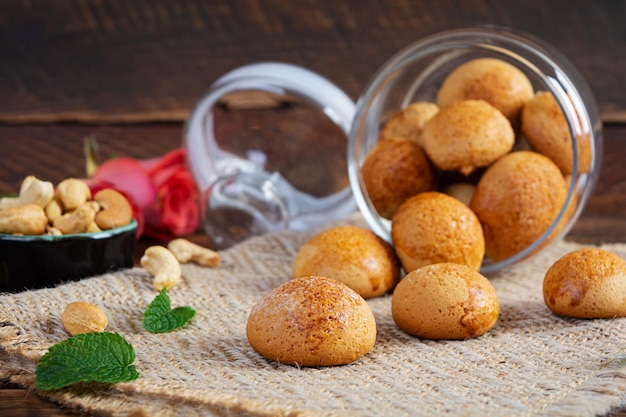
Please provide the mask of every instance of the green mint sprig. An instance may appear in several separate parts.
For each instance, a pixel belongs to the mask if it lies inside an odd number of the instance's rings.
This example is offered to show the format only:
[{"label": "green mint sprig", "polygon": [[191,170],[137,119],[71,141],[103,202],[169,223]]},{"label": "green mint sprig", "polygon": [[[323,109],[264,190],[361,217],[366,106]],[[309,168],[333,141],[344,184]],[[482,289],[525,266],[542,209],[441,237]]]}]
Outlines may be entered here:
[{"label": "green mint sprig", "polygon": [[81,382],[96,382],[113,384],[137,379],[139,375],[133,363],[135,359],[135,353],[132,345],[117,333],[101,332],[93,332],[73,336],[50,347],[47,353],[40,358],[36,371],[35,387],[42,390],[49,390],[58,389]]},{"label": "green mint sprig", "polygon": [[152,333],[159,333],[170,332],[184,326],[187,322],[193,318],[195,314],[195,310],[188,306],[178,307],[171,310],[171,301],[166,292],[165,286],[150,304],[144,314],[142,324],[144,329]]}]

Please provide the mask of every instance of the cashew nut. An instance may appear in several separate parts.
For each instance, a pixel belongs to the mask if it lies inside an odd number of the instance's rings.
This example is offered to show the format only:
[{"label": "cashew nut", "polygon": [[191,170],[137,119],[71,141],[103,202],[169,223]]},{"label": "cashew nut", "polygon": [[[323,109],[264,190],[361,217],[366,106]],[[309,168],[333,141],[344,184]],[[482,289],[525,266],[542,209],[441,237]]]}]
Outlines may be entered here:
[{"label": "cashew nut", "polygon": [[74,178],[69,178],[60,182],[57,186],[56,196],[59,198],[65,211],[69,211],[74,210],[81,206],[86,202],[91,199],[91,192],[88,186],[84,181]]},{"label": "cashew nut", "polygon": [[50,223],[52,223],[59,217],[63,214],[63,208],[61,202],[55,194],[55,197],[45,206],[44,210],[47,216]]},{"label": "cashew nut", "polygon": [[47,229],[46,235],[53,236],[61,236],[62,234],[62,232],[56,228],[52,226],[48,226]]},{"label": "cashew nut", "polygon": [[92,233],[101,232],[102,230],[97,224],[95,221],[95,216],[101,209],[101,207],[99,203],[95,201],[91,200],[92,201],[88,201],[84,204],[90,207],[94,213],[94,217],[89,226],[87,231],[88,233]]},{"label": "cashew nut", "polygon": [[19,201],[19,197],[4,197],[0,198],[0,210],[1,210],[17,206],[20,204]]},{"label": "cashew nut", "polygon": [[[6,197],[0,198],[0,211],[4,212],[9,209],[15,209],[2,214],[0,233],[22,234],[70,234],[99,232],[128,224],[132,219],[132,208],[126,198],[120,193],[111,189],[103,190],[97,194],[97,200],[91,200],[91,192],[87,183],[82,180],[74,178],[65,179],[59,183],[55,192],[52,182],[42,181],[32,175],[25,178],[21,183],[19,197]],[[21,208],[29,205],[37,205],[43,208],[50,230],[41,227],[42,221],[41,213],[33,207]]]},{"label": "cashew nut", "polygon": [[100,205],[97,201],[91,200],[84,203],[87,205],[95,212],[93,213],[97,213],[101,210],[101,206]]},{"label": "cashew nut", "polygon": [[78,301],[67,305],[62,315],[62,323],[67,332],[71,335],[93,332],[101,332],[105,330],[108,324],[108,319],[105,312],[100,308],[94,304]]},{"label": "cashew nut", "polygon": [[84,233],[88,232],[90,224],[94,221],[94,212],[88,205],[84,204],[73,211],[65,214],[59,217],[53,222],[53,226],[59,230],[64,234],[71,234]]},{"label": "cashew nut", "polygon": [[90,223],[87,229],[87,233],[94,233],[101,232],[102,230],[97,224],[95,221],[95,217]]},{"label": "cashew nut", "polygon": [[220,255],[216,252],[210,249],[201,246],[182,238],[172,240],[168,244],[168,248],[181,263],[189,262],[193,262],[200,265],[213,267],[219,265],[221,261]]},{"label": "cashew nut", "polygon": [[48,220],[42,207],[36,204],[27,204],[0,210],[0,233],[28,235],[36,235],[45,233],[48,224]]},{"label": "cashew nut", "polygon": [[54,195],[54,187],[52,183],[47,181],[42,181],[34,176],[28,176],[23,181],[20,188],[19,197],[19,205],[32,204],[36,204],[44,208],[52,199]]},{"label": "cashew nut", "polygon": [[152,246],[147,248],[140,260],[140,264],[154,277],[153,282],[153,286],[157,291],[161,291],[164,287],[169,289],[180,282],[181,278],[181,270],[179,262],[171,251],[162,246]]},{"label": "cashew nut", "polygon": [[96,214],[95,221],[101,229],[106,230],[123,226],[129,224],[132,219],[132,208],[129,202],[122,194],[115,190],[111,189],[105,189],[100,191],[94,196],[94,200],[101,206],[101,210]]}]

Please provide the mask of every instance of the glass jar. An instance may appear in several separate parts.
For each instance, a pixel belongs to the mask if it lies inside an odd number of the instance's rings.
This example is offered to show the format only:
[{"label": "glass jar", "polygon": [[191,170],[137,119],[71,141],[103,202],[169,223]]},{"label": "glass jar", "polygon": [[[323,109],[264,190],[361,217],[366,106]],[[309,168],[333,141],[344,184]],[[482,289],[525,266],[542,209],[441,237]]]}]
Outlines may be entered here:
[{"label": "glass jar", "polygon": [[203,227],[218,248],[225,248],[256,235],[285,229],[302,230],[346,215],[356,210],[347,173],[347,139],[355,108],[354,102],[342,91],[328,80],[306,69],[285,63],[263,62],[239,67],[227,73],[212,84],[207,94],[200,100],[187,121],[184,131],[184,145],[187,150],[189,166],[200,190]]},{"label": "glass jar", "polygon": [[[560,239],[568,232],[580,215],[591,193],[600,171],[602,148],[602,129],[597,107],[589,87],[583,78],[569,61],[552,47],[530,36],[495,27],[480,27],[443,32],[419,40],[402,50],[385,63],[369,82],[358,102],[349,138],[348,169],[352,190],[358,206],[372,230],[391,243],[391,222],[378,214],[368,195],[361,172],[361,168],[366,157],[378,141],[381,127],[390,116],[414,102],[421,101],[435,102],[438,89],[447,75],[460,64],[476,58],[491,57],[506,61],[519,69],[528,77],[536,91],[545,90],[553,94],[565,116],[568,125],[573,151],[573,167],[565,203],[553,223],[534,243],[509,258],[497,261],[484,260],[480,271],[487,273],[500,269],[533,255],[544,248],[548,242]],[[589,137],[591,156],[589,169],[584,171],[578,169],[579,156],[577,141],[585,136]]]}]

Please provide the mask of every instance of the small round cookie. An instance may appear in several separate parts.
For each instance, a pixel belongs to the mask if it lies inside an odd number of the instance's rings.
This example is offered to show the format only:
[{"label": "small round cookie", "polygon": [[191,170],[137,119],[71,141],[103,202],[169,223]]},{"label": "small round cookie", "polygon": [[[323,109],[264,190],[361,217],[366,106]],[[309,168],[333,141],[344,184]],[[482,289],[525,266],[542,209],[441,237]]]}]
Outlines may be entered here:
[{"label": "small round cookie", "polygon": [[385,294],[394,288],[400,277],[400,265],[390,244],[385,241],[370,230],[350,225],[332,227],[319,233],[303,245],[295,256],[292,268],[292,277],[321,276],[337,279],[350,287],[365,299]]},{"label": "small round cookie", "polygon": [[519,69],[503,60],[492,58],[479,58],[467,62],[459,66],[447,76],[437,94],[437,104],[441,107],[460,101],[471,99],[476,100],[485,100],[504,114],[514,127],[518,127],[520,113],[525,103],[533,97],[534,90],[528,77]]},{"label": "small round cookie", "polygon": [[426,123],[422,133],[423,148],[428,156],[436,166],[443,170],[450,171],[458,171],[465,175],[469,175],[479,167],[486,167],[511,150],[515,141],[515,135],[510,123],[499,110],[483,100],[464,100],[441,108],[439,112]]},{"label": "small round cookie", "polygon": [[366,354],[373,348],[376,338],[376,323],[372,312],[366,301],[354,291],[344,284],[334,279],[322,277],[304,277],[291,280],[272,290],[252,308],[247,323],[246,332],[249,343],[254,350],[269,360],[296,366],[330,366],[347,364],[357,360]]},{"label": "small round cookie", "polygon": [[398,327],[408,334],[423,338],[434,339],[462,339],[480,336],[494,327],[499,315],[499,300],[494,288],[487,278],[471,268],[453,263],[441,263],[422,267],[410,273],[400,281],[392,296],[392,316]]},{"label": "small round cookie", "polygon": [[555,262],[547,271],[543,283],[543,294],[546,305],[553,312],[559,315],[577,318],[603,318],[626,317],[626,261],[612,253],[601,249],[588,247],[576,250],[565,255]]},{"label": "small round cookie", "polygon": [[380,135],[380,139],[401,138],[406,138],[422,146],[421,136],[423,128],[427,121],[435,115],[439,111],[439,107],[435,104],[430,102],[421,101],[413,103],[397,112],[388,120],[385,123]]},{"label": "small round cookie", "polygon": [[436,187],[437,172],[422,149],[416,143],[404,138],[380,140],[375,147],[371,149],[366,158],[361,169],[363,180],[368,195],[379,215],[384,218],[390,219],[401,204],[410,197],[421,192],[432,190]]},{"label": "small round cookie", "polygon": [[567,193],[567,185],[563,176],[557,166],[548,158],[538,153],[530,151],[517,151],[503,157],[486,170],[478,184],[470,204],[471,208],[478,218],[483,228],[487,254],[493,261],[500,261],[515,255],[535,242],[550,226],[556,219],[566,199]]},{"label": "small round cookie", "polygon": [[391,231],[391,236],[397,254],[405,271],[410,272],[425,265],[443,262],[452,262],[465,265],[475,270],[479,270],[484,256],[485,244],[482,228],[475,214],[463,203],[455,198],[439,192],[426,192],[417,195],[406,201],[398,210],[392,220]]},{"label": "small round cookie", "polygon": [[475,184],[465,183],[453,183],[445,186],[442,191],[446,194],[456,198],[468,206],[470,203],[476,188]]},{"label": "small round cookie", "polygon": [[[572,219],[572,217],[578,206],[579,200],[577,189],[573,187],[572,194],[569,200],[567,200],[567,195],[564,204],[567,204],[564,210],[562,208],[562,213],[560,218],[550,234],[541,245],[538,245],[536,250],[531,252],[528,256],[535,254],[553,242],[558,237],[562,234],[564,229]],[[571,176],[564,176],[566,186],[569,189],[572,178]]]},{"label": "small round cookie", "polygon": [[[546,91],[539,92],[529,101],[525,105],[522,112],[521,132],[534,149],[552,159],[561,170],[564,175],[572,174],[574,165],[573,160],[573,147],[568,124],[560,107],[552,93]],[[578,166],[580,172],[588,172],[591,162],[591,147],[589,135],[579,135],[576,140],[579,162]]]}]

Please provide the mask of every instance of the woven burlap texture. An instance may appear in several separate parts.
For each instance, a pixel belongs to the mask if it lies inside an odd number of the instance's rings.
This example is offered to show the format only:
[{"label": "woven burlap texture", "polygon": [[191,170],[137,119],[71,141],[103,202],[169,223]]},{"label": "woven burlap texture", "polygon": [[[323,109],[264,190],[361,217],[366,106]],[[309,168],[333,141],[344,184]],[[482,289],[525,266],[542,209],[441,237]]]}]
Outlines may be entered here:
[{"label": "woven burlap texture", "polygon": [[[264,294],[289,279],[293,257],[304,242],[321,228],[305,232],[286,231],[254,238],[221,253],[223,264],[215,269],[183,264],[183,282],[169,292],[173,306],[190,305],[198,312],[187,327],[168,334],[150,334],[141,327],[142,314],[156,295],[147,272],[138,267],[47,289],[0,296],[0,376],[27,387],[33,386],[36,363],[52,344],[68,338],[59,319],[66,304],[79,299],[100,305],[109,315],[109,331],[119,332],[134,346],[140,379],[111,386],[78,386],[54,392],[36,393],[66,406],[114,416],[143,415],[158,416],[231,415],[274,416],[591,416],[603,414],[626,402],[626,319],[581,320],[556,317],[544,306],[541,289],[544,273],[557,258],[581,245],[560,242],[534,258],[489,277],[497,291],[502,306],[499,321],[489,333],[478,338],[460,341],[429,341],[406,335],[395,326],[390,311],[390,295],[368,300],[376,318],[378,334],[374,349],[359,361],[343,367],[303,368],[270,362],[251,350],[244,330],[250,309]],[[626,244],[604,247],[626,258]],[[345,222],[365,226],[361,218],[352,216]]]}]

